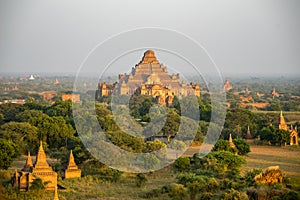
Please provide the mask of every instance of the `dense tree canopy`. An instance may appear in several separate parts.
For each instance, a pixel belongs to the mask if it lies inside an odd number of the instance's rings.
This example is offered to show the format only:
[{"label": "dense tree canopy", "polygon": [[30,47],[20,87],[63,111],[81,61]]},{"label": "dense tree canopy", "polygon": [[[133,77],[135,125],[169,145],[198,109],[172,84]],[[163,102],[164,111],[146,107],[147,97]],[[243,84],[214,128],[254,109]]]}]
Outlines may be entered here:
[{"label": "dense tree canopy", "polygon": [[8,169],[11,165],[13,161],[18,155],[17,147],[12,141],[8,140],[7,140],[0,138],[0,169]]}]

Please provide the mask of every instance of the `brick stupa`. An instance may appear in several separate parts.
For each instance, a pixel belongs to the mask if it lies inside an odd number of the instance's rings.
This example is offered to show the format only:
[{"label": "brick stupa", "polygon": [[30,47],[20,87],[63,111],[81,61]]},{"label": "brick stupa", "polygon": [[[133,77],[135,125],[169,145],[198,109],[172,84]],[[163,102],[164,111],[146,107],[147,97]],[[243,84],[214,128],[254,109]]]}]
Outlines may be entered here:
[{"label": "brick stupa", "polygon": [[55,187],[57,187],[57,173],[53,171],[51,167],[49,165],[46,160],[46,155],[43,148],[42,143],[43,142],[40,142],[40,146],[36,157],[36,161],[34,165],[33,165],[31,157],[29,151],[24,167],[18,172],[16,172],[12,180],[13,186],[16,187],[21,191],[28,191],[28,190],[31,186],[34,179],[39,178],[45,183],[47,183],[46,186],[46,190],[55,190]]},{"label": "brick stupa", "polygon": [[67,169],[65,170],[64,177],[65,179],[72,178],[77,178],[81,177],[81,171],[76,164],[74,160],[74,157],[71,149],[70,154],[69,161]]},{"label": "brick stupa", "polygon": [[40,145],[38,153],[36,157],[36,161],[32,170],[32,174],[42,179],[44,183],[45,182],[49,182],[48,183],[45,187],[49,190],[55,190],[55,187],[57,187],[57,173],[53,171],[53,170],[49,165],[46,160],[46,155],[43,148],[42,142],[40,142]]}]

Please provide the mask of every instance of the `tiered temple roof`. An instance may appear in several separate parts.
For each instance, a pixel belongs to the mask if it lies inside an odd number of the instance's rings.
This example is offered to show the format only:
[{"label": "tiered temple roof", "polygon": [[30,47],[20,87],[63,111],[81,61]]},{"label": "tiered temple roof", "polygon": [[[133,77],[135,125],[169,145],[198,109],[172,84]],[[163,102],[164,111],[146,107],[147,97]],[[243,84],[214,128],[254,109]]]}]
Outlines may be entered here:
[{"label": "tiered temple roof", "polygon": [[142,60],[133,68],[129,74],[119,74],[119,80],[117,83],[113,84],[100,83],[98,86],[99,88],[98,97],[107,96],[113,94],[128,95],[139,94],[146,95],[150,95],[156,98],[160,98],[162,104],[167,104],[171,103],[174,96],[180,98],[184,96],[191,95],[200,96],[200,85],[192,83],[188,84],[184,81],[180,81],[180,77],[179,73],[170,75],[168,73],[167,67],[160,63],[157,59],[153,50],[149,50],[144,53]]},{"label": "tiered temple roof", "polygon": [[29,152],[27,158],[27,159],[25,164],[23,168],[20,172],[16,172],[14,177],[13,178],[13,185],[19,188],[19,190],[23,191],[27,191],[36,177],[41,178],[43,182],[47,182],[46,189],[49,190],[54,190],[57,185],[57,173],[53,171],[51,167],[49,165],[46,160],[46,155],[43,148],[42,143],[43,142],[40,142],[40,146],[36,157],[36,161],[34,165],[32,164],[32,160]]}]

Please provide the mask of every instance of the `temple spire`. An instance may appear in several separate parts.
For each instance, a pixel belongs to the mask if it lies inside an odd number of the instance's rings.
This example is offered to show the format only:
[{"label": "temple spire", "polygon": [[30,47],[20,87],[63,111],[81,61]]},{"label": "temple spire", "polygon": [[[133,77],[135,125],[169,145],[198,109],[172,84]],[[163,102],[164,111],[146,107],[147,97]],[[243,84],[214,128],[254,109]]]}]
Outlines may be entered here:
[{"label": "temple spire", "polygon": [[67,168],[65,171],[64,176],[64,178],[76,178],[81,177],[81,171],[76,164],[74,158],[72,151],[72,150],[70,151],[69,162]]},{"label": "temple spire", "polygon": [[28,153],[27,157],[26,162],[23,168],[23,171],[29,171],[30,169],[33,165],[32,161],[29,150]]},{"label": "temple spire", "polygon": [[286,124],[285,121],[284,117],[283,116],[282,111],[281,109],[280,116],[279,129],[287,130],[288,129]]},{"label": "temple spire", "polygon": [[233,142],[231,134],[230,133],[229,140],[230,146],[231,148],[235,148],[235,144]]},{"label": "temple spire", "polygon": [[35,168],[49,168],[49,166],[46,160],[46,155],[43,148],[43,144],[41,140],[40,143],[40,144],[38,153],[36,157]]},{"label": "temple spire", "polygon": [[58,196],[57,187],[56,185],[55,189],[54,198],[53,200],[59,200]]},{"label": "temple spire", "polygon": [[252,138],[250,128],[248,124],[247,132],[246,139],[251,139]]},{"label": "temple spire", "polygon": [[76,166],[76,164],[74,160],[74,157],[71,149],[69,159],[68,168],[70,168],[74,166]]}]

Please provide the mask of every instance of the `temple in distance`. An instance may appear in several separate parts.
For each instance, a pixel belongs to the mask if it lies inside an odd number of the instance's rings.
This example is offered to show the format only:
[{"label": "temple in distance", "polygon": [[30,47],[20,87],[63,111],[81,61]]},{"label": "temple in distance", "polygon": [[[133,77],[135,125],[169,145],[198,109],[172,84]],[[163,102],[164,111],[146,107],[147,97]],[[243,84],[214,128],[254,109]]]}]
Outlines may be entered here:
[{"label": "temple in distance", "polygon": [[119,78],[118,82],[112,84],[108,84],[105,82],[99,83],[98,87],[98,91],[96,93],[96,98],[107,96],[114,94],[119,95],[149,95],[156,99],[157,103],[162,105],[169,106],[171,105],[174,97],[176,96],[179,98],[189,95],[194,95],[200,98],[200,85],[197,83],[193,83],[187,84],[184,80],[180,82],[180,77],[179,73],[170,75],[169,76],[167,67],[162,64],[160,64],[155,55],[154,51],[149,50],[144,53],[143,58],[136,66],[132,68],[130,74],[119,74],[118,78]]},{"label": "temple in distance", "polygon": [[298,134],[297,127],[294,128],[292,125],[289,127],[287,125],[285,121],[284,117],[282,113],[282,111],[280,112],[279,129],[281,130],[285,130],[290,132],[290,143],[288,144],[293,145],[298,145]]}]

